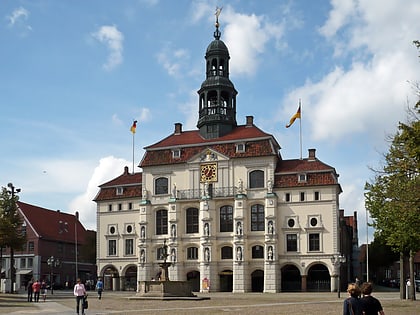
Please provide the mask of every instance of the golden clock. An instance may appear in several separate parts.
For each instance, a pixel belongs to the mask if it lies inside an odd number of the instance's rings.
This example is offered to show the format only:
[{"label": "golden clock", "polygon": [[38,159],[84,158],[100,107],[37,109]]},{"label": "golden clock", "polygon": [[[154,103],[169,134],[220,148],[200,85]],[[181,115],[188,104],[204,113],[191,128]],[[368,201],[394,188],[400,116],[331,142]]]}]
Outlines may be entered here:
[{"label": "golden clock", "polygon": [[201,176],[201,180],[202,182],[211,181],[217,181],[217,165],[216,163],[213,163],[209,164],[205,164],[201,165],[201,170],[200,172]]}]

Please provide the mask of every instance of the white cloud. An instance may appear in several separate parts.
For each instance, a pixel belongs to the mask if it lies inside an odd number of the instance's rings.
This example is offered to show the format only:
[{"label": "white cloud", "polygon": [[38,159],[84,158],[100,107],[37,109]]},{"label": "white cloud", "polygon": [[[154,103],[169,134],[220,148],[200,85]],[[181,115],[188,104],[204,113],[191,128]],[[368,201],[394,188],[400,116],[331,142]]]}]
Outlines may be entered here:
[{"label": "white cloud", "polygon": [[[353,134],[366,134],[363,140],[367,140],[371,143],[382,142],[385,134],[394,133],[396,124],[405,116],[406,99],[414,101],[415,96],[406,80],[415,80],[418,76],[418,57],[410,39],[415,39],[420,28],[420,21],[417,16],[420,5],[410,13],[396,1],[387,1],[386,5],[381,1],[369,1],[369,5],[354,6],[358,16],[356,24],[353,20],[334,16],[349,16],[354,14],[349,13],[348,3],[337,2],[329,18],[324,25],[324,32],[333,37],[332,43],[334,48],[341,46],[348,38],[335,34],[346,22],[349,28],[350,40],[347,46],[348,53],[354,54],[349,66],[345,64],[347,60],[339,58],[331,61],[336,62],[337,66],[317,82],[308,81],[305,85],[291,92],[286,99],[285,105],[302,97],[304,103],[303,112],[303,120],[306,125],[310,124],[310,133],[314,140],[337,141]],[[405,23],[395,23],[390,28],[388,17],[392,16],[391,11],[394,15],[398,12],[405,14],[399,15],[400,19],[410,21],[410,27]],[[341,14],[333,13],[339,9],[343,12]],[[407,6],[412,7],[413,2],[408,2]],[[287,112],[286,117],[291,113],[287,108]]]},{"label": "white cloud", "polygon": [[103,66],[105,70],[112,70],[123,62],[123,45],[124,37],[122,33],[118,30],[116,26],[102,26],[95,32],[91,35],[100,42],[106,45],[110,53],[107,61]]},{"label": "white cloud", "polygon": [[283,34],[283,26],[279,24],[270,23],[264,16],[248,15],[233,12],[229,9],[226,13],[226,20],[229,21],[224,30],[224,40],[228,47],[231,57],[231,73],[238,75],[252,75],[258,70],[258,57],[265,52],[267,44],[271,41],[277,42]]},{"label": "white cloud", "polygon": [[189,69],[188,64],[189,58],[190,60],[190,55],[188,51],[184,49],[177,49],[173,50],[166,47],[157,54],[157,58],[158,62],[162,65],[169,75],[175,77],[180,77],[186,74],[186,71],[183,69]]},{"label": "white cloud", "polygon": [[19,7],[12,12],[11,15],[6,16],[6,20],[7,19],[9,23],[8,24],[9,27],[17,27],[24,31],[23,36],[26,32],[27,31],[31,31],[32,27],[29,25],[27,23],[30,13],[28,10],[22,7]]},{"label": "white cloud", "polygon": [[92,201],[95,197],[99,190],[98,186],[122,174],[125,166],[133,165],[132,163],[120,158],[116,158],[112,156],[108,156],[101,159],[91,175],[90,180],[83,182],[88,182],[85,192],[72,200],[69,208],[79,212],[80,218],[81,221],[86,228],[96,230],[96,203]]},{"label": "white cloud", "polygon": [[9,21],[9,26],[13,26],[19,22],[23,20],[27,20],[29,16],[29,11],[22,7],[19,7],[13,11],[11,15],[7,16],[7,18]]}]

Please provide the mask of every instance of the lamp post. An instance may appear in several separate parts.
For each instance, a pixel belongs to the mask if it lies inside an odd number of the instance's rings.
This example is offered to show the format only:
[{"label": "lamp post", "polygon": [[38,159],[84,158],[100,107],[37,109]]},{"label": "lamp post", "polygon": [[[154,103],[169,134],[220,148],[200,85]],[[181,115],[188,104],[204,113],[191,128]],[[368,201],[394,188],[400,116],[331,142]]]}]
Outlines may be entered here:
[{"label": "lamp post", "polygon": [[[10,246],[10,270],[11,288],[11,292],[14,292],[15,278],[16,278],[14,264],[15,266],[14,255],[14,247],[12,246]],[[15,194],[21,192],[21,189],[14,186],[13,183],[8,183],[7,185],[9,189],[11,190],[7,192],[10,193],[12,198],[12,202],[16,203],[15,198]],[[12,209],[10,209],[8,214],[12,213]]]},{"label": "lamp post", "polygon": [[338,285],[337,290],[338,298],[340,298],[341,280],[340,282],[341,270],[341,264],[346,262],[346,258],[344,255],[340,254],[336,254],[331,257],[331,261],[335,269],[339,271],[337,272],[338,280]]},{"label": "lamp post", "polygon": [[53,268],[56,267],[60,266],[60,262],[59,259],[58,259],[53,256],[50,256],[52,257],[48,258],[47,262],[50,267],[50,279],[51,293],[53,296],[53,284],[54,286],[53,279]]}]

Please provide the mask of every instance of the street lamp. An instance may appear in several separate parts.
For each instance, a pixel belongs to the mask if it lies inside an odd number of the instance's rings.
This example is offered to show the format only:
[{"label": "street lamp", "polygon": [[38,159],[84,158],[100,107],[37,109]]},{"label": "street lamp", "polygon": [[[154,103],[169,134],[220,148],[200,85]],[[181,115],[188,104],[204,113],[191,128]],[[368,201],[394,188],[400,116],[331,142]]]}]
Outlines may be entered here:
[{"label": "street lamp", "polygon": [[[10,270],[11,288],[11,292],[14,292],[14,287],[16,278],[14,264],[15,266],[14,253],[14,248],[12,245],[10,248]],[[13,204],[14,203],[16,202],[15,198],[15,194],[21,192],[21,189],[14,186],[13,183],[8,183],[7,185],[10,190],[11,191],[6,191],[11,194]],[[9,209],[9,216],[11,212],[12,214],[12,209]]]},{"label": "street lamp", "polygon": [[47,262],[50,267],[50,279],[51,293],[53,296],[53,284],[54,286],[53,279],[53,268],[55,267],[59,267],[60,265],[60,260],[54,257],[55,256],[50,256],[52,257],[48,258]]},{"label": "street lamp", "polygon": [[338,298],[340,298],[341,280],[340,282],[341,270],[341,264],[346,262],[346,257],[343,255],[336,254],[331,257],[331,261],[334,266],[335,269],[338,270],[338,274],[337,272],[338,278],[338,286],[337,290]]}]

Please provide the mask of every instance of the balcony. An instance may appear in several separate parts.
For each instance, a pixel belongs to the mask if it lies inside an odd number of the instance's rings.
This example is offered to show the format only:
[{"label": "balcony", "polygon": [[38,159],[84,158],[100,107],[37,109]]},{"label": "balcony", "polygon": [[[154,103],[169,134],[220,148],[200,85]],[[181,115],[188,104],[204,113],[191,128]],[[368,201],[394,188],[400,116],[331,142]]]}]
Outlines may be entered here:
[{"label": "balcony", "polygon": [[[221,198],[234,197],[236,193],[237,189],[236,187],[212,187],[210,183],[208,191],[208,197],[211,198]],[[204,196],[204,190],[202,189],[188,189],[186,190],[177,190],[177,200],[181,200],[202,199],[200,198]]]}]

